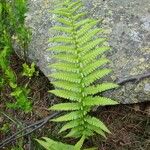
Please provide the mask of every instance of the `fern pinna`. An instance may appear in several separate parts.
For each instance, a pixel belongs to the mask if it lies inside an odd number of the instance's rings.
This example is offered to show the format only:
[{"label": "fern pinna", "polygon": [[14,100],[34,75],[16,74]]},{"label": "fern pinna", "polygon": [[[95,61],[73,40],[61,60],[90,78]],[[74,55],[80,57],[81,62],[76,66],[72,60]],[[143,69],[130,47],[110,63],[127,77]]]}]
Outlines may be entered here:
[{"label": "fern pinna", "polygon": [[98,21],[93,19],[84,19],[86,14],[79,11],[82,6],[81,0],[73,1],[75,0],[68,0],[64,2],[63,1],[63,5],[53,11],[57,16],[57,20],[60,24],[59,26],[55,26],[51,29],[59,31],[61,35],[53,37],[48,41],[58,43],[48,50],[54,51],[54,58],[58,61],[49,66],[56,70],[49,76],[55,79],[51,83],[55,86],[55,90],[49,91],[59,97],[70,100],[68,103],[62,103],[54,105],[49,109],[60,111],[67,111],[67,114],[61,116],[52,120],[58,122],[68,122],[61,128],[60,132],[71,130],[65,137],[86,137],[91,136],[95,132],[105,137],[105,132],[110,133],[106,126],[98,118],[92,117],[87,113],[96,105],[113,105],[117,104],[117,102],[108,98],[103,97],[99,96],[93,96],[96,94],[117,87],[117,85],[113,83],[105,83],[94,85],[95,81],[102,78],[110,73],[112,71],[109,69],[100,69],[100,67],[110,61],[105,58],[100,58],[100,55],[104,52],[110,49],[108,46],[104,46],[104,42],[108,40],[105,38],[97,38],[95,35],[102,33],[104,30],[96,27]]}]

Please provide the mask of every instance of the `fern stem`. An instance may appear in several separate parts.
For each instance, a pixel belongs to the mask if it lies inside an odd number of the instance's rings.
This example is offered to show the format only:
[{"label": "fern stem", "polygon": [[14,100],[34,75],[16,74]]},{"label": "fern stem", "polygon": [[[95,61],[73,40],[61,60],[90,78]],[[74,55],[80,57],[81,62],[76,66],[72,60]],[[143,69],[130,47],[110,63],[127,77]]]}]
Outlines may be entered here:
[{"label": "fern stem", "polygon": [[79,73],[81,76],[80,80],[81,79],[80,83],[81,89],[81,97],[82,97],[80,102],[79,102],[81,106],[81,109],[80,110],[82,115],[82,119],[81,117],[80,119],[82,123],[81,127],[83,128],[82,132],[84,131],[85,127],[85,119],[84,119],[86,115],[85,111],[86,109],[84,105],[83,106],[84,94],[83,79],[84,78],[83,73],[82,67],[80,66],[82,66],[82,62],[80,58],[80,51],[78,49],[77,34],[76,27],[75,29],[75,24],[74,20],[72,16],[74,15],[70,12],[70,14],[72,14],[70,18],[71,19],[72,27],[73,27],[72,29],[73,33],[72,37],[74,40],[75,41],[74,44],[77,55],[78,65]]}]

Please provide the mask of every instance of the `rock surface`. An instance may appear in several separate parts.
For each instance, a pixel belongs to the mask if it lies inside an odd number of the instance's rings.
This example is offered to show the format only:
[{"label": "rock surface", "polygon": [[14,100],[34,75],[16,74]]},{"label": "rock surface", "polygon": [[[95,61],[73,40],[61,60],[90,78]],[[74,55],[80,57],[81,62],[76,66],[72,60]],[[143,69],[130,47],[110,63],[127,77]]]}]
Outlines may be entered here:
[{"label": "rock surface", "polygon": [[[105,55],[113,62],[109,66],[114,71],[108,79],[110,81],[119,81],[133,77],[140,74],[144,74],[150,71],[150,0],[82,0],[85,5],[84,9],[88,11],[88,16],[99,19],[104,18],[103,26],[112,31],[109,37],[109,43],[113,50],[109,52]],[[49,37],[51,37],[57,33],[49,32],[50,27],[52,27],[55,23],[55,16],[48,11],[52,10],[57,2],[57,0],[29,0],[28,6],[29,10],[27,14],[26,21],[27,26],[31,28],[32,34],[32,39],[29,45],[29,52],[28,56],[31,60],[35,62],[44,73],[47,77],[51,71],[48,67],[48,63],[54,61],[50,59],[51,54],[46,50],[50,46],[48,42]],[[129,103],[134,103],[146,101],[150,101],[150,78],[146,78],[138,82],[128,82],[123,85],[119,89],[111,91],[104,93],[109,97],[114,98],[124,104]]]}]

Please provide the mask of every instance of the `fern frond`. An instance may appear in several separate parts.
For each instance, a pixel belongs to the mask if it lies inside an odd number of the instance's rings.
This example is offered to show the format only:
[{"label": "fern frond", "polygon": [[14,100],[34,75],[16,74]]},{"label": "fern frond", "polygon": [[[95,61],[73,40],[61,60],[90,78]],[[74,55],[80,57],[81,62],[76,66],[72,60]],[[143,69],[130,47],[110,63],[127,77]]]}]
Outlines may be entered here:
[{"label": "fern frond", "polygon": [[72,37],[62,36],[57,36],[52,38],[51,39],[50,37],[49,42],[53,42],[64,43],[71,44],[75,42],[73,41]]},{"label": "fern frond", "polygon": [[70,91],[64,90],[52,90],[48,92],[52,93],[55,94],[55,95],[63,98],[68,99],[75,101],[81,101],[82,96],[81,95],[80,93],[75,93]]},{"label": "fern frond", "polygon": [[85,136],[83,135],[80,140],[76,143],[74,150],[81,150],[83,144],[85,139]]},{"label": "fern frond", "polygon": [[79,48],[79,51],[82,53],[79,55],[83,56],[84,55],[92,49],[99,45],[100,44],[101,44],[106,41],[106,38],[101,38],[94,40],[88,43],[86,46]]},{"label": "fern frond", "polygon": [[56,52],[62,52],[75,54],[75,51],[73,50],[75,50],[73,46],[62,46],[58,45],[60,46],[55,46],[48,49],[48,50]]},{"label": "fern frond", "polygon": [[61,72],[59,73],[58,71],[57,73],[53,73],[50,75],[49,76],[56,79],[63,80],[75,83],[80,83],[81,81],[80,74],[71,73]]},{"label": "fern frond", "polygon": [[90,124],[87,124],[86,127],[92,130],[93,131],[94,131],[99,134],[106,138],[106,136],[104,132],[99,128]]},{"label": "fern frond", "polygon": [[114,83],[101,83],[103,84],[99,84],[95,86],[90,86],[86,88],[85,87],[84,93],[87,95],[92,95],[96,94],[100,92],[104,92],[104,91],[116,88],[120,87],[116,84]]},{"label": "fern frond", "polygon": [[[112,71],[109,69],[99,69],[104,65],[109,62],[109,59],[99,57],[111,47],[105,46],[104,42],[107,41],[107,38],[98,38],[94,37],[99,33],[103,33],[106,31],[101,28],[97,28],[96,26],[99,21],[92,19],[84,19],[85,13],[78,11],[82,5],[81,0],[75,0],[77,1],[70,0],[66,0],[63,4],[61,8],[55,10],[54,13],[58,14],[60,17],[57,18],[58,22],[62,25],[52,28],[64,34],[50,39],[50,42],[55,42],[59,44],[49,49],[55,53],[53,57],[57,62],[49,66],[56,70],[49,76],[55,79],[52,82],[56,89],[51,91],[50,92],[62,98],[70,100],[70,102],[66,103],[57,104],[51,107],[51,110],[56,110],[71,111],[71,112],[52,120],[57,122],[68,121],[62,128],[60,131],[61,132],[65,131],[69,129],[71,131],[65,137],[80,137],[84,136],[87,137],[93,135],[95,132],[105,137],[106,137],[104,132],[111,133],[104,124],[104,123],[97,119],[88,115],[88,113],[93,106],[98,105],[104,106],[107,105],[113,105],[118,104],[117,102],[108,98],[97,96],[92,96],[98,93],[118,87],[116,84],[110,83],[102,83],[94,86],[95,81],[102,78],[110,73]],[[82,143],[82,137],[80,142]]]},{"label": "fern frond", "polygon": [[[51,149],[50,148],[54,150],[57,150],[54,148],[52,148],[53,143],[54,145],[53,141],[54,143],[53,139],[51,142],[51,140],[47,138],[44,138],[41,140],[36,139],[37,142],[41,145],[47,150]],[[48,139],[48,140],[47,141],[47,139]]]},{"label": "fern frond", "polygon": [[92,23],[94,19],[88,19],[90,18],[86,19],[80,21],[76,23],[75,24],[75,28],[76,30],[84,25],[90,23],[91,21]]},{"label": "fern frond", "polygon": [[[81,93],[81,88],[79,84],[75,83],[73,83],[65,81],[55,81],[51,83],[55,86],[55,87],[64,89],[69,91]],[[88,90],[87,89],[87,91],[88,91]]]},{"label": "fern frond", "polygon": [[102,70],[97,70],[93,72],[87,76],[83,79],[83,83],[87,86],[88,86],[92,83],[96,81],[98,79],[100,79],[109,74],[111,71],[110,69],[100,69]]},{"label": "fern frond", "polygon": [[92,37],[93,39],[93,35],[94,36],[102,30],[100,29],[95,29],[91,30],[84,35],[85,36],[80,37],[77,41],[79,44],[78,43],[79,47],[85,44],[91,40]]},{"label": "fern frond", "polygon": [[51,11],[55,14],[56,14],[60,16],[67,17],[67,18],[71,16],[70,15],[67,11],[66,13],[66,8],[64,12],[64,10],[57,9],[59,10],[55,10]]},{"label": "fern frond", "polygon": [[70,64],[62,62],[58,62],[60,63],[55,63],[50,65],[50,67],[51,67],[58,70],[70,72],[77,73],[79,73],[79,67],[78,69],[77,65],[73,64],[70,63]]},{"label": "fern frond", "polygon": [[78,119],[82,117],[82,115],[81,111],[74,111],[72,112],[71,112],[65,115],[59,117],[55,119],[52,119],[52,121],[57,122],[68,121]]},{"label": "fern frond", "polygon": [[73,20],[76,21],[79,19],[80,19],[87,14],[83,13],[80,13],[74,16],[72,16]]},{"label": "fern frond", "polygon": [[83,68],[83,72],[85,73],[82,73],[86,76],[94,71],[99,67],[109,62],[109,60],[105,58],[101,58],[100,60],[97,60],[91,63],[90,63]]},{"label": "fern frond", "polygon": [[45,137],[44,137],[40,140],[36,139],[36,141],[40,144],[47,150],[75,150],[73,145],[71,145],[59,142],[53,140]]},{"label": "fern frond", "polygon": [[89,128],[85,128],[87,129],[84,129],[81,135],[85,135],[87,137],[93,136],[95,134],[93,133],[94,131]]},{"label": "fern frond", "polygon": [[40,140],[36,139],[37,142],[41,145],[47,150],[98,150],[95,148],[81,149],[84,141],[84,136],[82,136],[82,137],[77,143],[74,147],[74,145],[71,145],[64,143],[56,141],[55,141],[46,137],[44,137],[41,139]]},{"label": "fern frond", "polygon": [[92,97],[88,96],[90,97],[86,97],[83,102],[84,105],[87,106],[95,106],[98,105],[96,106],[102,105],[100,106],[111,105],[115,105],[119,103],[111,99],[103,97],[95,96],[96,97]]},{"label": "fern frond", "polygon": [[[70,6],[68,7],[70,10],[72,14],[77,12],[83,5],[81,2],[82,1],[78,1],[73,4],[75,6]],[[76,4],[75,5],[75,3],[76,3]],[[72,7],[73,7],[73,8],[72,9]]]},{"label": "fern frond", "polygon": [[74,128],[80,125],[80,121],[81,120],[78,119],[70,121],[63,126],[60,130],[59,133],[60,133],[69,129]]},{"label": "fern frond", "polygon": [[105,52],[111,48],[109,47],[103,46],[105,47],[94,48],[96,49],[92,50],[86,54],[85,55],[81,55],[82,57],[81,58],[84,64],[85,65],[86,65],[97,58],[97,57]]},{"label": "fern frond", "polygon": [[57,19],[56,20],[61,23],[67,26],[72,27],[72,24],[70,20],[69,19],[57,17]]},{"label": "fern frond", "polygon": [[65,138],[70,137],[80,137],[80,135],[83,129],[83,126],[79,126],[72,128],[70,132],[65,136]]},{"label": "fern frond", "polygon": [[54,110],[63,111],[75,110],[79,110],[80,108],[79,103],[59,103],[61,104],[56,104],[51,107],[50,106],[50,110]]},{"label": "fern frond", "polygon": [[[61,53],[60,54],[56,54],[56,55],[52,57],[54,58],[62,61],[66,61],[70,63],[77,63],[80,61],[78,60],[76,55],[69,54],[65,54]],[[62,48],[62,50],[63,50],[63,49]]]},{"label": "fern frond", "polygon": [[76,7],[81,5],[82,4],[81,1],[77,0],[78,1],[72,2],[73,3],[69,4],[68,9],[72,10],[73,8],[77,8]]},{"label": "fern frond", "polygon": [[70,34],[72,33],[72,28],[70,27],[65,27],[59,26],[55,26],[51,28],[51,30],[55,30],[60,32],[64,32]]},{"label": "fern frond", "polygon": [[87,30],[88,31],[99,22],[97,20],[93,20],[92,22],[92,19],[90,23],[89,21],[89,23],[84,25],[78,32],[77,30],[77,38],[79,38],[85,34],[86,32],[87,34]]},{"label": "fern frond", "polygon": [[88,123],[99,128],[104,131],[108,133],[111,133],[108,129],[105,124],[98,119],[94,117],[87,116],[86,121]]},{"label": "fern frond", "polygon": [[[81,2],[80,5],[79,5],[70,11],[73,13],[77,13],[75,12],[77,11],[83,6]],[[85,15],[84,13],[83,17]]]}]

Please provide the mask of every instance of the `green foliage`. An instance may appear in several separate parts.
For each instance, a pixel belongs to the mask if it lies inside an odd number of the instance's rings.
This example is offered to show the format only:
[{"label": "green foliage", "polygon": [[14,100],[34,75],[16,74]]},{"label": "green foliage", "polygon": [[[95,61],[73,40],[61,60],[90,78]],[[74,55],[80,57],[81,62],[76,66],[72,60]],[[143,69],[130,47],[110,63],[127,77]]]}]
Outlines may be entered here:
[{"label": "green foliage", "polygon": [[53,140],[46,137],[44,137],[40,140],[37,140],[37,142],[43,146],[46,150],[81,150],[79,149],[86,150],[96,150],[96,148],[82,149],[82,146],[84,141],[84,137],[83,137],[79,140],[75,146],[67,144],[66,144],[59,142]]},{"label": "green foliage", "polygon": [[[24,86],[20,86],[17,84],[17,80],[16,75],[10,66],[10,56],[12,52],[13,47],[12,44],[14,39],[16,39],[22,48],[25,49],[27,44],[29,40],[29,33],[25,26],[24,25],[25,14],[27,10],[26,7],[26,0],[22,0],[18,1],[18,0],[9,1],[5,0],[7,1],[2,1],[0,4],[0,21],[1,19],[0,26],[0,69],[1,73],[0,80],[0,90],[2,90],[4,86],[5,85],[9,85],[12,91],[10,95],[16,99],[16,103],[11,103],[7,102],[7,107],[17,109],[21,109],[26,112],[32,111],[31,110],[31,103],[28,99],[29,90],[26,85]],[[30,69],[29,67],[24,68],[25,72],[25,76],[26,75],[30,78],[32,77],[34,72],[35,72],[34,64],[32,64]]]},{"label": "green foliage", "polygon": [[7,107],[13,109],[21,109],[26,112],[30,112],[32,109],[31,103],[28,98],[28,93],[29,95],[30,90],[24,87],[20,87],[16,86],[18,87],[14,88],[13,93],[12,91],[10,95],[16,99],[16,102],[14,103],[7,103]]},{"label": "green foliage", "polygon": [[23,66],[23,71],[22,75],[28,77],[30,80],[32,76],[33,78],[35,71],[36,73],[35,68],[35,63],[32,63],[30,67],[28,64],[24,63]]},{"label": "green foliage", "polygon": [[[119,104],[115,101],[101,96],[94,96],[96,94],[118,87],[118,85],[111,83],[106,83],[106,82],[98,84],[94,83],[98,80],[103,78],[111,72],[110,68],[105,70],[104,65],[110,61],[103,57],[101,57],[104,52],[110,49],[105,43],[107,42],[107,38],[103,38],[104,29],[95,27],[99,21],[92,19],[85,19],[85,13],[81,13],[80,10],[82,4],[80,0],[72,1],[74,0],[67,0],[63,2],[61,7],[57,8],[52,12],[58,16],[57,21],[61,24],[51,29],[59,31],[61,35],[50,38],[49,42],[57,43],[57,45],[53,47],[49,48],[49,50],[54,52],[54,57],[57,61],[53,64],[49,66],[57,71],[49,75],[54,79],[53,83],[56,89],[49,91],[59,97],[70,100],[70,102],[57,104],[49,108],[52,110],[63,111],[67,111],[67,114],[64,115],[52,120],[56,122],[67,122],[60,131],[61,132],[68,130],[71,130],[65,137],[84,137],[86,138],[96,133],[106,137],[105,133],[110,133],[110,132],[102,121],[94,117],[91,117],[88,113],[94,106],[99,105],[103,106],[106,105],[114,105]],[[97,38],[99,34],[102,38]]]},{"label": "green foliage", "polygon": [[10,124],[8,123],[4,123],[2,127],[0,127],[0,132],[3,133],[8,133],[10,129]]}]

